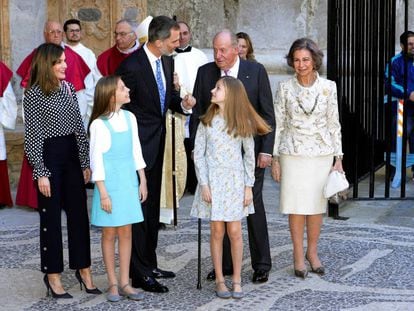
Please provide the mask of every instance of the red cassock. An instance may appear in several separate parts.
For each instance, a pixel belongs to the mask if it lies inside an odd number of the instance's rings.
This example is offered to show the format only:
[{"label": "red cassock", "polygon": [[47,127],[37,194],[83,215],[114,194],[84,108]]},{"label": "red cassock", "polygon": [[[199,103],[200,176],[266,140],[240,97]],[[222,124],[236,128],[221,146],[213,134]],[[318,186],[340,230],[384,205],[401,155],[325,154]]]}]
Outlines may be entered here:
[{"label": "red cassock", "polygon": [[[86,76],[89,74],[90,70],[89,68],[80,55],[78,54],[69,47],[65,46],[65,52],[67,67],[66,72],[66,76],[65,80],[73,84],[76,91],[84,89],[85,87],[84,81]],[[26,88],[30,75],[31,63],[36,49],[34,49],[23,61],[19,67],[16,72],[22,79],[21,82],[21,87]]]},{"label": "red cassock", "polygon": [[[33,208],[37,208],[37,188],[36,183],[32,178],[32,169],[25,155],[24,156],[21,172],[16,195],[16,204],[22,206],[28,206]],[[89,73],[90,69],[79,54],[78,54],[69,47],[65,45],[65,54],[67,66],[65,80],[73,84],[77,92],[85,88],[84,80]],[[31,63],[36,49],[34,49],[24,60],[17,70],[16,73],[22,78],[21,87],[26,88],[30,75]]]},{"label": "red cassock", "polygon": [[130,55],[130,54],[121,53],[116,47],[117,46],[114,46],[100,54],[97,59],[97,67],[102,75],[106,76],[114,74],[116,70],[119,66],[122,61]]},{"label": "red cassock", "polygon": [[[5,205],[11,207],[13,206],[10,189],[9,178],[8,173],[7,160],[0,160],[0,205]],[[8,85],[12,77],[13,73],[7,66],[0,62],[0,97],[3,97],[4,92]]]}]

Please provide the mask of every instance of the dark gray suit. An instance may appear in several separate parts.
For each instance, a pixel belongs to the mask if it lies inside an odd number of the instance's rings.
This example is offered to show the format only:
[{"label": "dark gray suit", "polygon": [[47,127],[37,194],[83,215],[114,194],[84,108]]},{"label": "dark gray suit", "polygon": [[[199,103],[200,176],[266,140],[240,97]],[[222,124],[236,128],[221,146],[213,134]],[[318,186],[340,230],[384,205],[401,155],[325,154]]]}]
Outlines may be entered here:
[{"label": "dark gray suit", "polygon": [[173,89],[172,75],[173,61],[171,57],[161,56],[165,79],[165,100],[164,111],[161,111],[160,101],[157,84],[151,65],[144,49],[140,48],[125,59],[116,70],[116,74],[120,75],[125,84],[130,90],[130,102],[122,107],[132,112],[136,117],[138,125],[138,132],[144,159],[147,166],[145,170],[148,190],[148,198],[142,205],[144,221],[140,223],[132,225],[132,248],[130,274],[134,285],[136,279],[145,276],[152,276],[152,272],[157,266],[156,250],[158,238],[158,230],[160,211],[160,198],[162,171],[166,129],[165,113],[169,109],[182,113],[180,96]]},{"label": "dark gray suit", "polygon": [[[256,158],[259,153],[273,154],[275,119],[271,89],[268,76],[263,65],[258,63],[245,61],[240,59],[238,78],[243,83],[250,101],[256,110],[268,124],[272,127],[273,131],[267,135],[255,137],[255,150]],[[255,183],[253,189],[253,194],[255,213],[247,217],[250,251],[253,270],[269,271],[271,268],[271,260],[267,224],[262,194],[263,184],[265,169],[256,167],[255,174]],[[204,114],[210,104],[211,96],[210,91],[214,88],[217,81],[221,76],[221,71],[213,61],[199,68],[193,92],[193,96],[197,99],[197,103],[193,110],[190,124],[192,147],[194,147],[194,140],[200,116]],[[223,252],[223,270],[232,270],[230,251],[227,238],[225,240]]]}]

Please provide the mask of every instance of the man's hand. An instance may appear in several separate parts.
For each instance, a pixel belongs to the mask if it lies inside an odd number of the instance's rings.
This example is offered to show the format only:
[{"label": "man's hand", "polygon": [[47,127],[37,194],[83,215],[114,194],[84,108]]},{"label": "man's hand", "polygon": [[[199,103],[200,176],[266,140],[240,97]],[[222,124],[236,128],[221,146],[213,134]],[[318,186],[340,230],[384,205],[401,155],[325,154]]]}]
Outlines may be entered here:
[{"label": "man's hand", "polygon": [[192,109],[195,105],[196,103],[196,99],[190,94],[186,94],[188,95],[185,95],[182,101],[182,105],[184,109],[188,110]]},{"label": "man's hand", "polygon": [[265,168],[271,165],[272,158],[271,156],[267,154],[259,153],[257,160],[257,167],[264,168]]},{"label": "man's hand", "polygon": [[174,89],[177,91],[181,90],[180,89],[180,83],[178,74],[175,72],[174,71],[173,77],[173,81]]}]

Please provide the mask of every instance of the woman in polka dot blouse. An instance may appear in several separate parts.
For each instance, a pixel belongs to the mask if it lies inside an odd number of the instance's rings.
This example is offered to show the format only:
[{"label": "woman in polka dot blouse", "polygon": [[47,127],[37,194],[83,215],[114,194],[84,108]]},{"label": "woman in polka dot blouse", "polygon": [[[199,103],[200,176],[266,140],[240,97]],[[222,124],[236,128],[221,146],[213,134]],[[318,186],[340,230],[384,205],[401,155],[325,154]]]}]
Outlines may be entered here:
[{"label": "woman in polka dot blouse", "polygon": [[66,213],[68,237],[69,259],[69,268],[76,270],[76,275],[80,283],[84,285],[88,293],[96,294],[101,293],[93,284],[90,269],[91,262],[90,251],[89,221],[88,217],[85,185],[90,179],[88,142],[82,121],[73,85],[65,81],[65,71],[67,67],[63,47],[46,42],[38,47],[32,63],[31,74],[23,103],[25,114],[25,152],[29,161],[33,168],[33,177],[38,187],[38,206],[40,217],[40,236],[41,270],[45,275],[43,279],[48,291],[51,290],[53,298],[73,298],[63,288],[60,275],[64,268],[63,258],[61,220],[61,214],[62,208]]}]

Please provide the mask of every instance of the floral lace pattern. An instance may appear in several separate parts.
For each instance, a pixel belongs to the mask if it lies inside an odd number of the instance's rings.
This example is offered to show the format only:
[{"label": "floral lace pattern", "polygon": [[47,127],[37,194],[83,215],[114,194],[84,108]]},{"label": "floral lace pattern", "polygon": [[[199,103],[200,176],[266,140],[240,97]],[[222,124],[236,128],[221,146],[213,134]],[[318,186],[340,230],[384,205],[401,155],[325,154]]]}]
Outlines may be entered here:
[{"label": "floral lace pattern", "polygon": [[318,75],[313,85],[309,87],[303,87],[297,80],[296,76],[285,81],[280,82],[276,95],[274,106],[276,119],[276,128],[274,149],[273,152],[276,157],[281,154],[307,156],[336,155],[342,155],[341,128],[339,121],[337,98],[336,84],[332,81],[322,78]]}]

